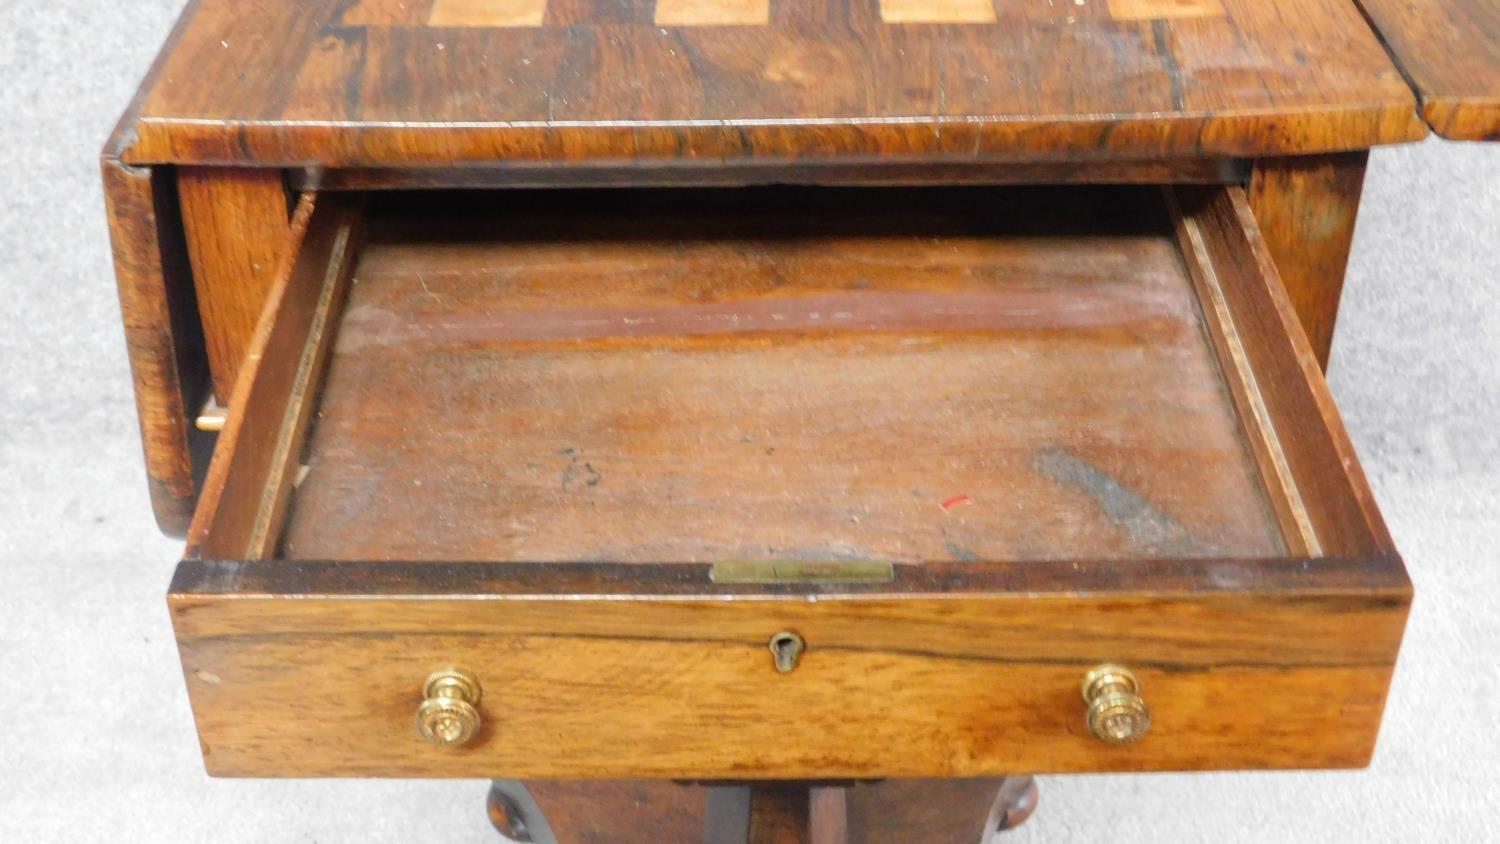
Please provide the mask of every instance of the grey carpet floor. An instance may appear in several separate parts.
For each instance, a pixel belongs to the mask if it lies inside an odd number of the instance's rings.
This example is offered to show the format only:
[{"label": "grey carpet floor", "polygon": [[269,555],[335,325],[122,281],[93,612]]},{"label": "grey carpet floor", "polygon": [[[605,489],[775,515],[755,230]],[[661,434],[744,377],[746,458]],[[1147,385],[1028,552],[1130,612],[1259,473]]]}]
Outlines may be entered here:
[{"label": "grey carpet floor", "polygon": [[[482,782],[209,780],[203,773],[162,597],[179,547],[155,534],[148,511],[97,180],[96,153],[175,15],[181,0],[105,4],[72,0],[4,0],[0,5],[0,155],[9,179],[0,193],[0,842],[163,841],[487,841]],[[1333,388],[1419,592],[1374,765],[1357,772],[1047,777],[1039,814],[1013,841],[1496,841],[1500,770],[1500,446],[1500,149],[1430,142],[1375,154],[1331,372]]]}]

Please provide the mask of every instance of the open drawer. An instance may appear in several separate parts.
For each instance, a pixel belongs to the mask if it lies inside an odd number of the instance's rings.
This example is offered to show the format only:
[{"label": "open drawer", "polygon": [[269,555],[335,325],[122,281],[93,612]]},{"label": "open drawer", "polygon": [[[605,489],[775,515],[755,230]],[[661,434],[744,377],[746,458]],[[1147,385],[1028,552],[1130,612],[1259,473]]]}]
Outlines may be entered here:
[{"label": "open drawer", "polygon": [[[757,779],[973,776],[1034,772],[1357,766],[1369,760],[1411,596],[1409,583],[1239,189],[542,191],[304,196],[296,217],[301,247],[270,300],[237,385],[169,601],[208,769],[217,775]],[[1080,693],[1085,674],[1108,663],[1134,674],[1103,710]],[[428,676],[452,667],[477,683],[437,682]]]}]

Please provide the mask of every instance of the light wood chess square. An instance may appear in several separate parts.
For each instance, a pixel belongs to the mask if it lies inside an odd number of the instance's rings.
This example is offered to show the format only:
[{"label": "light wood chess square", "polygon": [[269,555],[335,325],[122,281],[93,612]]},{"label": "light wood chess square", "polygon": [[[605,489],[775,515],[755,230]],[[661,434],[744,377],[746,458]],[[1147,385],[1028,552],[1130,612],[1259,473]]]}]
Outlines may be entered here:
[{"label": "light wood chess square", "polygon": [[770,0],[657,0],[655,18],[656,24],[664,26],[762,25],[769,23],[770,13]]},{"label": "light wood chess square", "polygon": [[994,23],[997,19],[993,0],[880,0],[881,16],[885,23]]},{"label": "light wood chess square", "polygon": [[429,26],[470,27],[538,27],[542,25],[548,0],[435,0],[428,21]]},{"label": "light wood chess square", "polygon": [[1108,0],[1111,16],[1116,20],[1146,20],[1224,16],[1224,10],[1220,0]]}]

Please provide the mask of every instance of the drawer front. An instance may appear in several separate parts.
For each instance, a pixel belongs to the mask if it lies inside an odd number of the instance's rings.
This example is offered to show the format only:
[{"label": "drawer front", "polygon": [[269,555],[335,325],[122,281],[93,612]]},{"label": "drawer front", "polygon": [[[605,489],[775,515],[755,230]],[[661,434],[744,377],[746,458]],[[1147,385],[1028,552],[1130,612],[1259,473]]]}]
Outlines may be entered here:
[{"label": "drawer front", "polygon": [[[490,565],[382,567],[377,575],[351,563],[301,568],[294,584],[251,564],[188,564],[180,572],[172,607],[208,769],[227,776],[615,777],[721,779],[976,776],[1024,772],[1344,767],[1367,763],[1407,610],[1402,588],[1309,596],[1221,592],[1188,598],[1029,594],[938,598],[731,594],[709,598],[614,594],[557,598],[494,592],[505,576]],[[1112,661],[1133,670],[1152,718],[1148,734],[1133,744],[1109,745],[1090,735],[1080,683],[1088,669]],[[436,746],[419,736],[416,720],[428,674],[451,665],[471,673],[483,687],[476,737],[453,750]],[[807,645],[791,672],[778,672],[768,642],[781,631],[796,632]],[[401,580],[412,595],[374,599],[335,590]],[[1222,578],[1270,584],[1264,562],[1223,566]],[[224,600],[207,595],[229,577],[262,594],[260,600]],[[457,580],[463,594],[438,597]]]}]

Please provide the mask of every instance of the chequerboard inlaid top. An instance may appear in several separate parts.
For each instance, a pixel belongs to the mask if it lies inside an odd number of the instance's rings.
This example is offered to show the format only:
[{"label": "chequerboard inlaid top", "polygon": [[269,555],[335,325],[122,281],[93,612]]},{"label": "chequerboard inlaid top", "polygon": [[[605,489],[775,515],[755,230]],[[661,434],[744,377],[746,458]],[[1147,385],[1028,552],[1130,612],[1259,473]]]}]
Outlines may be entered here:
[{"label": "chequerboard inlaid top", "polygon": [[[559,0],[559,11],[548,17],[549,0],[365,0],[354,5],[341,18],[345,24],[374,26],[493,27],[537,27],[549,25],[636,23],[666,26],[747,26],[770,25],[772,0],[661,0],[623,3],[609,2],[583,3]],[[998,19],[997,3],[1006,0],[876,0],[879,19],[886,23],[995,23]],[[1050,7],[1062,6],[1074,20],[1099,8],[1115,20],[1142,20],[1223,15],[1223,9],[1218,0],[1094,0],[1092,6],[1085,0],[1053,0]]]},{"label": "chequerboard inlaid top", "polygon": [[[554,0],[357,0],[339,17],[342,24],[360,26],[496,27],[501,28],[637,23],[664,26],[771,26],[773,5],[786,4],[807,7],[819,5],[802,0],[579,0],[555,0],[555,11],[548,11]],[[1096,14],[1115,20],[1159,20],[1224,15],[1220,0],[1039,0],[1051,10],[1061,10],[1061,19],[1073,22]],[[957,23],[976,24],[997,23],[1001,9],[1019,5],[1015,0],[872,0],[874,17],[887,24]]]},{"label": "chequerboard inlaid top", "polygon": [[403,166],[508,160],[588,162],[652,159],[901,158],[910,160],[1131,158],[1309,152],[1415,139],[1423,134],[1411,92],[1349,0],[262,0],[200,0],[191,8],[140,109],[128,160]]}]

